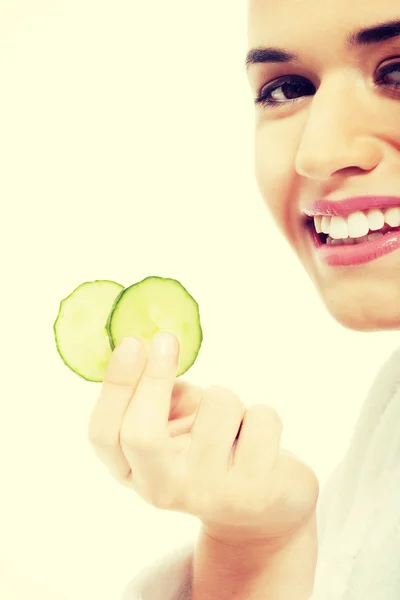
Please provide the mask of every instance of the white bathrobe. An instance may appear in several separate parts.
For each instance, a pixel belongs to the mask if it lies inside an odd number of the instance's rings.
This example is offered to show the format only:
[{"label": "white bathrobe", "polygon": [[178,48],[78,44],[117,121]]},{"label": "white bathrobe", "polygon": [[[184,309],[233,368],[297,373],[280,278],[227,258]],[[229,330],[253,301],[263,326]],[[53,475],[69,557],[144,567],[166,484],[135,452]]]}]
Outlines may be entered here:
[{"label": "white bathrobe", "polygon": [[[346,455],[328,480],[320,495],[317,512],[319,544],[319,553],[314,590],[311,600],[400,600],[400,349],[398,349],[384,365],[378,374],[365,401]],[[172,552],[140,573],[126,588],[122,600],[191,600],[191,570],[194,541]]]}]

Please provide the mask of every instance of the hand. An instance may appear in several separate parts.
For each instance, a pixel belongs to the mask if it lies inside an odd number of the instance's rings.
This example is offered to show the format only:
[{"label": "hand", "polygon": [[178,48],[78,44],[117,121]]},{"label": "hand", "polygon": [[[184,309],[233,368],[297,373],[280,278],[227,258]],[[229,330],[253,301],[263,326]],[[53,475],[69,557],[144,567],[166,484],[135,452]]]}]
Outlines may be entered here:
[{"label": "hand", "polygon": [[174,335],[164,334],[164,352],[157,351],[153,343],[162,340],[163,334],[156,334],[148,356],[144,345],[138,340],[126,339],[114,352],[110,361],[98,402],[94,409],[89,426],[89,438],[98,456],[120,482],[131,487],[146,501],[158,508],[189,513],[199,518],[210,536],[228,543],[279,542],[292,536],[314,515],[318,494],[318,481],[313,471],[293,455],[280,449],[282,424],[275,410],[260,403],[247,408],[231,390],[215,386],[203,389],[175,379],[180,345]]}]

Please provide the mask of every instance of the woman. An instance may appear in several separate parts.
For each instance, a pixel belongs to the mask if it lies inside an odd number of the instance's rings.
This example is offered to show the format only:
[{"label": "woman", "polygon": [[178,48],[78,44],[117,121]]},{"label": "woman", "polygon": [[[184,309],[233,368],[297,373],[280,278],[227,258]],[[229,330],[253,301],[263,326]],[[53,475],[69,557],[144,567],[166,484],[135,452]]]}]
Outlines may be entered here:
[{"label": "woman", "polygon": [[[281,421],[273,410],[261,404],[246,408],[233,392],[220,388],[198,389],[185,382],[174,382],[179,348],[173,335],[157,334],[148,359],[139,340],[128,339],[114,352],[97,406],[90,422],[90,440],[112,474],[156,507],[190,513],[201,519],[202,527],[198,541],[145,572],[126,589],[125,600],[229,599],[314,600],[392,600],[400,598],[400,434],[400,352],[396,353],[381,370],[364,406],[346,457],[333,474],[319,501],[318,482],[311,468],[280,448]],[[400,15],[398,0],[248,0],[249,51],[247,61],[249,81],[256,100],[256,177],[263,199],[315,285],[327,309],[340,324],[358,331],[397,329],[400,325]]]}]

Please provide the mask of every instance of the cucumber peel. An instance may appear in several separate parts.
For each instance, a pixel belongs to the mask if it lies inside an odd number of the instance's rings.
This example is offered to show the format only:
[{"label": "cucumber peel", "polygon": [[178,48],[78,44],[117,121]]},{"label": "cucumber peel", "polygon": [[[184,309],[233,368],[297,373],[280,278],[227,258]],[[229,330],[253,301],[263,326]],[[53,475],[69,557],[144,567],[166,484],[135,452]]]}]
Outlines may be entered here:
[{"label": "cucumber peel", "polygon": [[102,381],[108,363],[111,357],[111,350],[107,331],[105,327],[108,315],[116,297],[124,287],[114,281],[100,280],[90,282],[86,282],[77,287],[70,295],[61,301],[58,315],[53,326],[57,350],[64,363],[73,371],[84,379],[89,381],[98,382]]},{"label": "cucumber peel", "polygon": [[177,371],[177,377],[186,372],[195,362],[201,346],[203,338],[198,304],[181,283],[175,279],[150,276],[120,292],[115,302],[108,319],[106,327],[109,335],[110,343],[113,350],[126,336],[139,337],[149,347],[153,335],[160,330],[173,333],[179,341],[180,349]]},{"label": "cucumber peel", "polygon": [[168,331],[176,336],[180,345],[179,359],[176,378],[186,372],[196,360],[202,343],[203,337],[198,304],[181,283],[174,279],[151,276],[126,288],[120,284],[109,280],[97,280],[81,284],[67,297],[61,301],[58,314],[53,327],[57,350],[64,363],[76,374],[88,381],[99,382],[103,380],[113,350],[125,337],[132,336],[140,338],[148,348],[154,334],[159,330]]}]

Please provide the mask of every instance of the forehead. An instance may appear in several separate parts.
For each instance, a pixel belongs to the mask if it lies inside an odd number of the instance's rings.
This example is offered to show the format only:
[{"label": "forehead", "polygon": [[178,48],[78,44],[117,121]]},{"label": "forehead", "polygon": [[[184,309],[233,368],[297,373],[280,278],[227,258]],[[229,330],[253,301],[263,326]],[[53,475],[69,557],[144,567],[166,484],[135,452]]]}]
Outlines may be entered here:
[{"label": "forehead", "polygon": [[263,45],[280,46],[290,49],[310,47],[315,53],[315,46],[320,44],[326,47],[329,42],[336,43],[344,40],[349,33],[357,29],[400,18],[400,4],[398,0],[248,0],[248,34],[249,46]]}]

